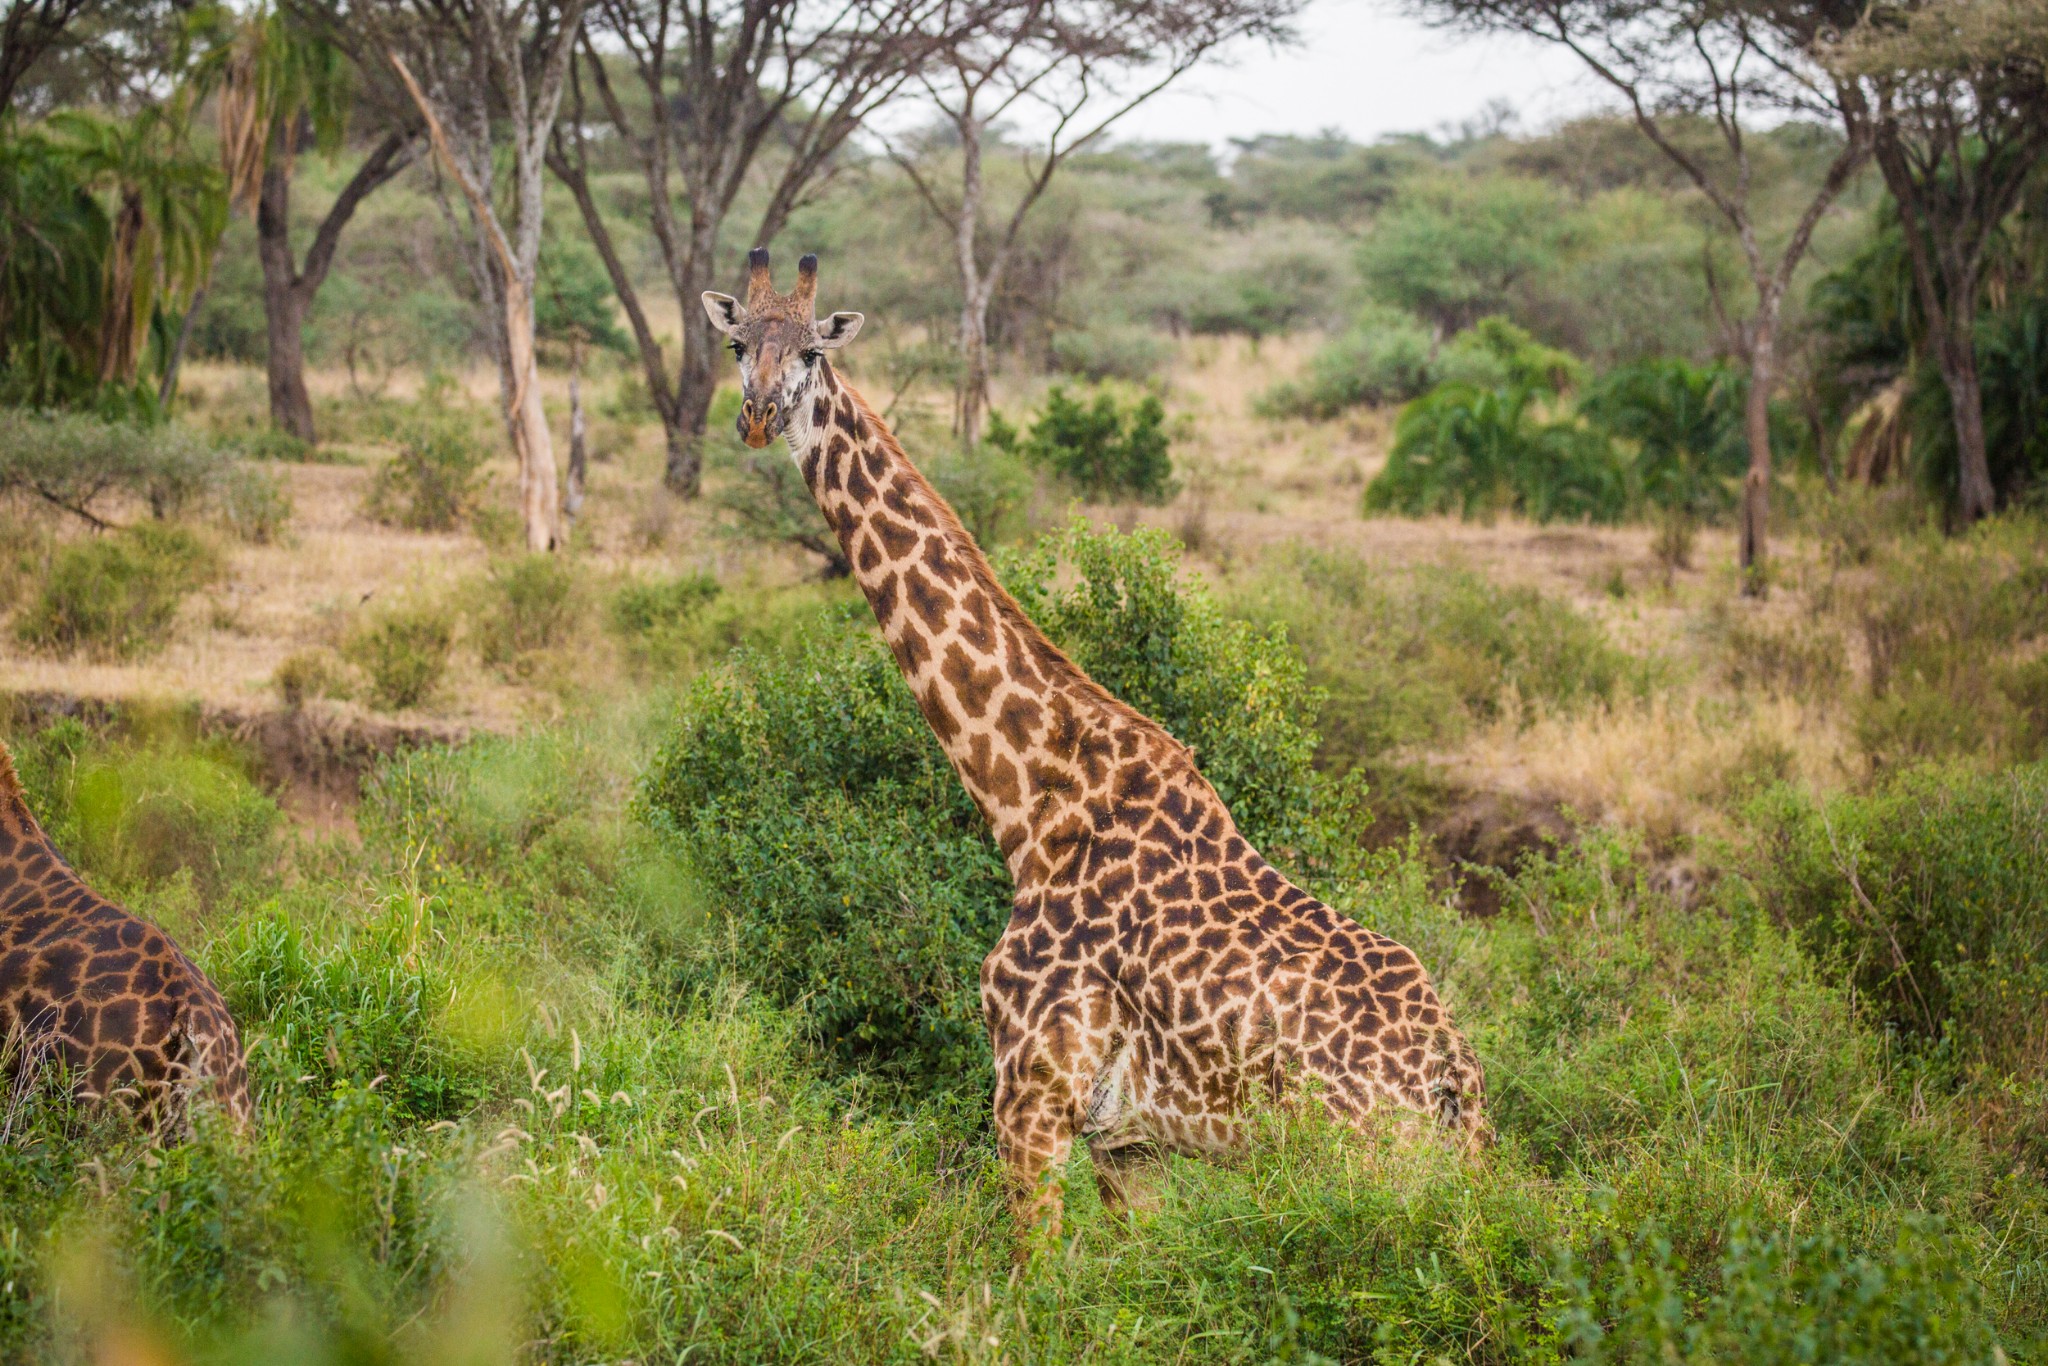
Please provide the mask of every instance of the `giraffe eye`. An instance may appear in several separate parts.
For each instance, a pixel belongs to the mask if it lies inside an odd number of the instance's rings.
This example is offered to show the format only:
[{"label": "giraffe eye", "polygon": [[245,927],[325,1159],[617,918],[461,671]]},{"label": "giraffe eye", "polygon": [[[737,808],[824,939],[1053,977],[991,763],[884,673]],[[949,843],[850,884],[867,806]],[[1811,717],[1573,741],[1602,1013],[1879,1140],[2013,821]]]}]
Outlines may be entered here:
[{"label": "giraffe eye", "polygon": [[744,345],[735,339],[729,343],[729,347],[736,360],[744,361],[746,350]]}]

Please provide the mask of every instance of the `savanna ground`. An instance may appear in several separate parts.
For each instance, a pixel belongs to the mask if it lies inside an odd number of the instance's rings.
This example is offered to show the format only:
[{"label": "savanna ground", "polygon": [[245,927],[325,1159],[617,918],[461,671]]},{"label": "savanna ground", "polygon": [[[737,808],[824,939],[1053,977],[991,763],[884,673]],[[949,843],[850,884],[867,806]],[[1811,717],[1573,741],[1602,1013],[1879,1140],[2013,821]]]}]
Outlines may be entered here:
[{"label": "savanna ground", "polygon": [[[1911,495],[1784,484],[1770,594],[1741,597],[1729,534],[1708,528],[1680,555],[1647,528],[1361,517],[1361,492],[1386,459],[1390,419],[1368,407],[1332,422],[1254,417],[1252,397],[1301,367],[1307,342],[1183,341],[1165,383],[1180,491],[1161,507],[1081,506],[1041,479],[995,520],[1004,563],[1064,646],[1213,754],[1240,814],[1331,903],[1419,952],[1484,1060],[1498,1144],[1480,1157],[1274,1114],[1239,1164],[1176,1163],[1164,1210],[1126,1225],[1104,1216],[1077,1156],[1062,1246],[1013,1268],[971,982],[1001,919],[1000,868],[917,722],[856,597],[801,549],[732,534],[718,495],[746,478],[736,449],[718,447],[700,504],[661,493],[659,430],[598,394],[590,498],[558,558],[516,554],[508,466],[488,461],[445,530],[406,530],[369,514],[407,423],[461,428],[495,451],[489,375],[356,396],[337,374],[316,376],[326,441],[317,460],[261,462],[288,511],[251,539],[227,515],[192,514],[192,586],[145,651],[49,648],[33,622],[79,525],[57,511],[10,510],[0,685],[15,701],[7,732],[43,821],[95,884],[168,927],[222,987],[248,1043],[261,1123],[246,1141],[202,1117],[194,1142],[168,1147],[29,1085],[0,1114],[0,1360],[193,1361],[1984,1361],[2040,1357],[2048,1324],[2040,913],[2048,879],[2048,554],[2040,521],[2016,514],[1944,539]],[[261,426],[261,372],[219,363],[189,372],[180,416],[226,438]],[[896,412],[913,457],[944,445],[944,413],[912,396]],[[1173,668],[1118,652],[1141,637]]]}]

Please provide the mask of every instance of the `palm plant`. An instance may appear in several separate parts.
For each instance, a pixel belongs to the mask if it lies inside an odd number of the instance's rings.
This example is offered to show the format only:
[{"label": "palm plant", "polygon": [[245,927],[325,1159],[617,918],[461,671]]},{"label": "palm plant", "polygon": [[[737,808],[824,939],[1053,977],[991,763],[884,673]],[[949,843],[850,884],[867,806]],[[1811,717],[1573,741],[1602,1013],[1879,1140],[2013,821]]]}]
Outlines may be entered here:
[{"label": "palm plant", "polygon": [[1450,381],[1407,406],[1398,419],[1388,465],[1366,490],[1366,510],[1422,515],[1455,512],[1468,520],[1510,510],[1537,520],[1617,521],[1628,508],[1628,486],[1611,445],[1602,434],[1570,419],[1545,421],[1536,410],[1542,390],[1524,383],[1492,388]]},{"label": "palm plant", "polygon": [[1697,367],[1678,357],[1658,357],[1620,366],[1598,377],[1581,400],[1578,411],[1593,427],[1636,448],[1630,473],[1638,496],[1661,511],[1694,520],[1709,520],[1731,509],[1748,457],[1744,422],[1746,378],[1727,366]]},{"label": "palm plant", "polygon": [[62,150],[41,136],[0,136],[0,402],[41,407],[57,406],[96,388],[95,356],[102,310],[102,263],[107,256],[113,229],[103,206],[80,182],[75,166]]},{"label": "palm plant", "polygon": [[79,109],[51,114],[45,126],[53,146],[70,162],[82,186],[112,196],[111,235],[104,257],[95,377],[101,385],[132,385],[154,316],[159,309],[176,309],[204,281],[228,211],[221,172],[188,152],[177,107],[156,106],[121,121]]}]

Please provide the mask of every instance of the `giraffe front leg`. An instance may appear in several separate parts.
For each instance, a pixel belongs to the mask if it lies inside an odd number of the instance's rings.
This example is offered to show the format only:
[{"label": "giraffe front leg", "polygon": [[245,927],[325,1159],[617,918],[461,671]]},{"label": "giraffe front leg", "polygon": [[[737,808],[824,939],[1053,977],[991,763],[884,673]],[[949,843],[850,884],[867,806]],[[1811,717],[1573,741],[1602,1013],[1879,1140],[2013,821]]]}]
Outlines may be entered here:
[{"label": "giraffe front leg", "polygon": [[1068,1088],[1042,1059],[1018,1057],[998,1060],[994,1118],[995,1136],[1006,1174],[1017,1262],[1027,1262],[1040,1245],[1058,1240],[1063,1214],[1065,1164],[1070,1154],[1077,1121]]}]

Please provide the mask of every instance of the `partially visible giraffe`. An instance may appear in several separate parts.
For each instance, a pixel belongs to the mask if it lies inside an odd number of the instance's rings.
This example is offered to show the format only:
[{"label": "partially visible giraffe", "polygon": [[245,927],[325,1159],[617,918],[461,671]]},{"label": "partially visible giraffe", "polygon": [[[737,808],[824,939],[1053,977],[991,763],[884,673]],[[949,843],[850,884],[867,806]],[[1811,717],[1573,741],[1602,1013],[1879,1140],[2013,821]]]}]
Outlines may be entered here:
[{"label": "partially visible giraffe", "polygon": [[1057,1232],[1063,1203],[1057,1177],[1077,1135],[1088,1140],[1099,1188],[1112,1209],[1142,1199],[1161,1151],[1216,1155],[1236,1146],[1247,1101],[1293,1093],[1292,1076],[1307,1075],[1330,1112],[1353,1123],[1382,1106],[1430,1115],[1470,1144],[1486,1138],[1482,1071],[1414,953],[1340,915],[1291,884],[1250,847],[1183,744],[1095,683],[1048,641],[999,583],[977,545],[870,407],[824,356],[852,339],[864,318],[848,311],[815,321],[816,257],[803,257],[793,294],[773,290],[766,250],[753,251],[746,302],[708,291],[702,301],[739,362],[744,393],[737,430],[754,449],[782,435],[841,546],[923,714],[992,830],[1017,888],[1010,922],[981,969],[981,996],[997,1067],[994,1121],[1022,1246],[1035,1225]]},{"label": "partially visible giraffe", "polygon": [[205,1088],[239,1128],[248,1126],[252,1115],[243,1055],[234,1023],[215,988],[162,931],[93,893],[58,853],[30,810],[6,745],[0,742],[0,1073],[20,1088],[43,1066],[56,1065],[69,1072],[81,1097],[116,1100],[162,1129],[187,1122],[192,1092]]}]

